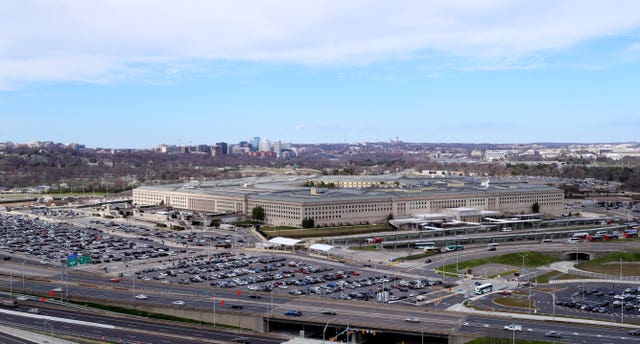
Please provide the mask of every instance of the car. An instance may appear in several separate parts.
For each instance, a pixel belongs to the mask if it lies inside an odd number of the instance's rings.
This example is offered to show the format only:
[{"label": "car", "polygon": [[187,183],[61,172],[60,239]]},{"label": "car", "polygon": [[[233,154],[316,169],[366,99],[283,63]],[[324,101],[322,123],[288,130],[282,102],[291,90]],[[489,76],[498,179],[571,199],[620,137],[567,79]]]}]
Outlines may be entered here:
[{"label": "car", "polygon": [[522,326],[514,323],[507,325],[504,326],[504,330],[515,331],[522,331]]},{"label": "car", "polygon": [[36,308],[34,307],[27,310],[28,313],[39,314],[40,312],[39,308]]},{"label": "car", "polygon": [[557,338],[561,338],[561,334],[558,331],[552,330],[545,333],[545,337]]},{"label": "car", "polygon": [[177,301],[173,301],[172,304],[174,305],[178,305],[182,306],[185,305],[185,302],[181,300],[175,300]]},{"label": "car", "polygon": [[513,293],[509,290],[503,290],[499,293],[502,295],[503,295],[507,296],[512,294]]},{"label": "car", "polygon": [[250,343],[250,339],[246,337],[233,337],[231,341],[235,343],[239,343],[248,344]]},{"label": "car", "polygon": [[261,295],[252,294],[248,296],[249,298],[256,299],[260,299],[261,297]]},{"label": "car", "polygon": [[321,314],[326,315],[336,315],[336,311],[334,310],[323,310],[321,313]]},{"label": "car", "polygon": [[427,264],[432,262],[432,259],[427,258],[425,261],[426,264],[427,262]]},{"label": "car", "polygon": [[144,300],[148,299],[148,296],[144,294],[139,294],[134,297],[137,299]]},{"label": "car", "polygon": [[52,290],[52,291],[57,292],[63,292],[64,289],[61,287],[57,287],[53,289]]},{"label": "car", "polygon": [[16,300],[21,301],[27,301],[28,299],[28,297],[24,295],[21,295],[17,297]]},{"label": "car", "polygon": [[497,249],[498,248],[491,246],[493,247],[489,247],[488,250],[489,251],[496,251]]},{"label": "car", "polygon": [[633,329],[628,332],[629,335],[640,336],[640,329]]},{"label": "car", "polygon": [[407,317],[409,318],[405,318],[405,322],[416,323],[420,322],[420,320],[416,317]]},{"label": "car", "polygon": [[112,278],[111,277],[110,282],[116,283],[120,282],[120,279],[116,277]]},{"label": "car", "polygon": [[301,316],[302,314],[302,312],[298,310],[288,310],[284,312],[284,315],[291,316]]},{"label": "car", "polygon": [[233,309],[243,309],[244,307],[243,305],[239,304],[232,304],[231,307]]}]

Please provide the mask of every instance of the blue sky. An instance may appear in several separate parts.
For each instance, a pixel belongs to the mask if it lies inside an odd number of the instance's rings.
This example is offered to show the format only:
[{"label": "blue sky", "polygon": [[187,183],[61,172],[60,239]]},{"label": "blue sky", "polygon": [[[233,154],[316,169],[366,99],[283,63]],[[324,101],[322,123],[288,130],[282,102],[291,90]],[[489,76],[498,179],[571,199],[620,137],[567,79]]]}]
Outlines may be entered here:
[{"label": "blue sky", "polygon": [[414,142],[514,143],[543,142],[611,142],[638,141],[640,123],[640,1],[407,1],[399,5],[393,1],[183,1],[179,2],[147,1],[124,2],[95,0],[90,3],[70,1],[51,3],[37,1],[3,2],[0,11],[0,142],[54,141],[83,143],[91,147],[143,148],[166,144],[234,143],[254,136],[298,143],[384,141],[394,138]]}]

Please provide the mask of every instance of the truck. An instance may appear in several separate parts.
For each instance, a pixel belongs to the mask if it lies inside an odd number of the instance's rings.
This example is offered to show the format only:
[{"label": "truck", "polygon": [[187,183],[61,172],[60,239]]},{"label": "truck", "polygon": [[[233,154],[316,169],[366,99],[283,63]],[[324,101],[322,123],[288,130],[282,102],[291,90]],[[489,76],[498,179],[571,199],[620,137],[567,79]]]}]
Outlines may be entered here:
[{"label": "truck", "polygon": [[367,243],[370,244],[381,243],[383,242],[383,238],[381,237],[373,237],[375,238],[371,238],[367,239]]}]

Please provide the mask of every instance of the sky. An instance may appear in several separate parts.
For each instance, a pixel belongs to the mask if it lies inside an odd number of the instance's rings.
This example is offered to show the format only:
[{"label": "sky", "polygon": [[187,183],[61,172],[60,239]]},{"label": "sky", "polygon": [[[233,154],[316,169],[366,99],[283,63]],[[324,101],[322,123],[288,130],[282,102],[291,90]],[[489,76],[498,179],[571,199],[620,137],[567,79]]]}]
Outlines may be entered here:
[{"label": "sky", "polygon": [[429,1],[325,0],[272,0],[196,1],[135,0],[49,1],[0,1],[0,142],[28,143],[33,141],[74,142],[93,147],[148,148],[163,144],[211,144],[222,141],[232,143],[256,137],[295,143],[329,143],[386,141],[465,143],[602,142],[638,142],[640,129],[640,1],[632,0],[433,0]]}]

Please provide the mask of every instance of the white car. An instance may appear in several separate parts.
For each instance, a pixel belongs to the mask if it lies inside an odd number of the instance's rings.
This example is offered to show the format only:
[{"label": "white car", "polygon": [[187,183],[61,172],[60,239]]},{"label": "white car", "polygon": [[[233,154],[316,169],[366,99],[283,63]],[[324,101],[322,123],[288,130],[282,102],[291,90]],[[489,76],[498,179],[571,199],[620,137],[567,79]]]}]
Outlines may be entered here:
[{"label": "white car", "polygon": [[58,288],[54,288],[53,291],[56,292],[62,292],[64,289],[61,287],[56,287]]},{"label": "white car", "polygon": [[522,326],[517,324],[511,323],[513,324],[506,325],[504,326],[504,330],[515,331],[522,331]]},{"label": "white car", "polygon": [[134,297],[137,299],[144,300],[148,299],[148,296],[144,294],[139,294]]},{"label": "white car", "polygon": [[28,297],[23,295],[21,295],[17,297],[16,300],[21,301],[27,301],[28,299]]},{"label": "white car", "polygon": [[175,300],[177,301],[173,301],[172,304],[174,305],[178,305],[182,306],[185,305],[185,302],[181,300]]}]

